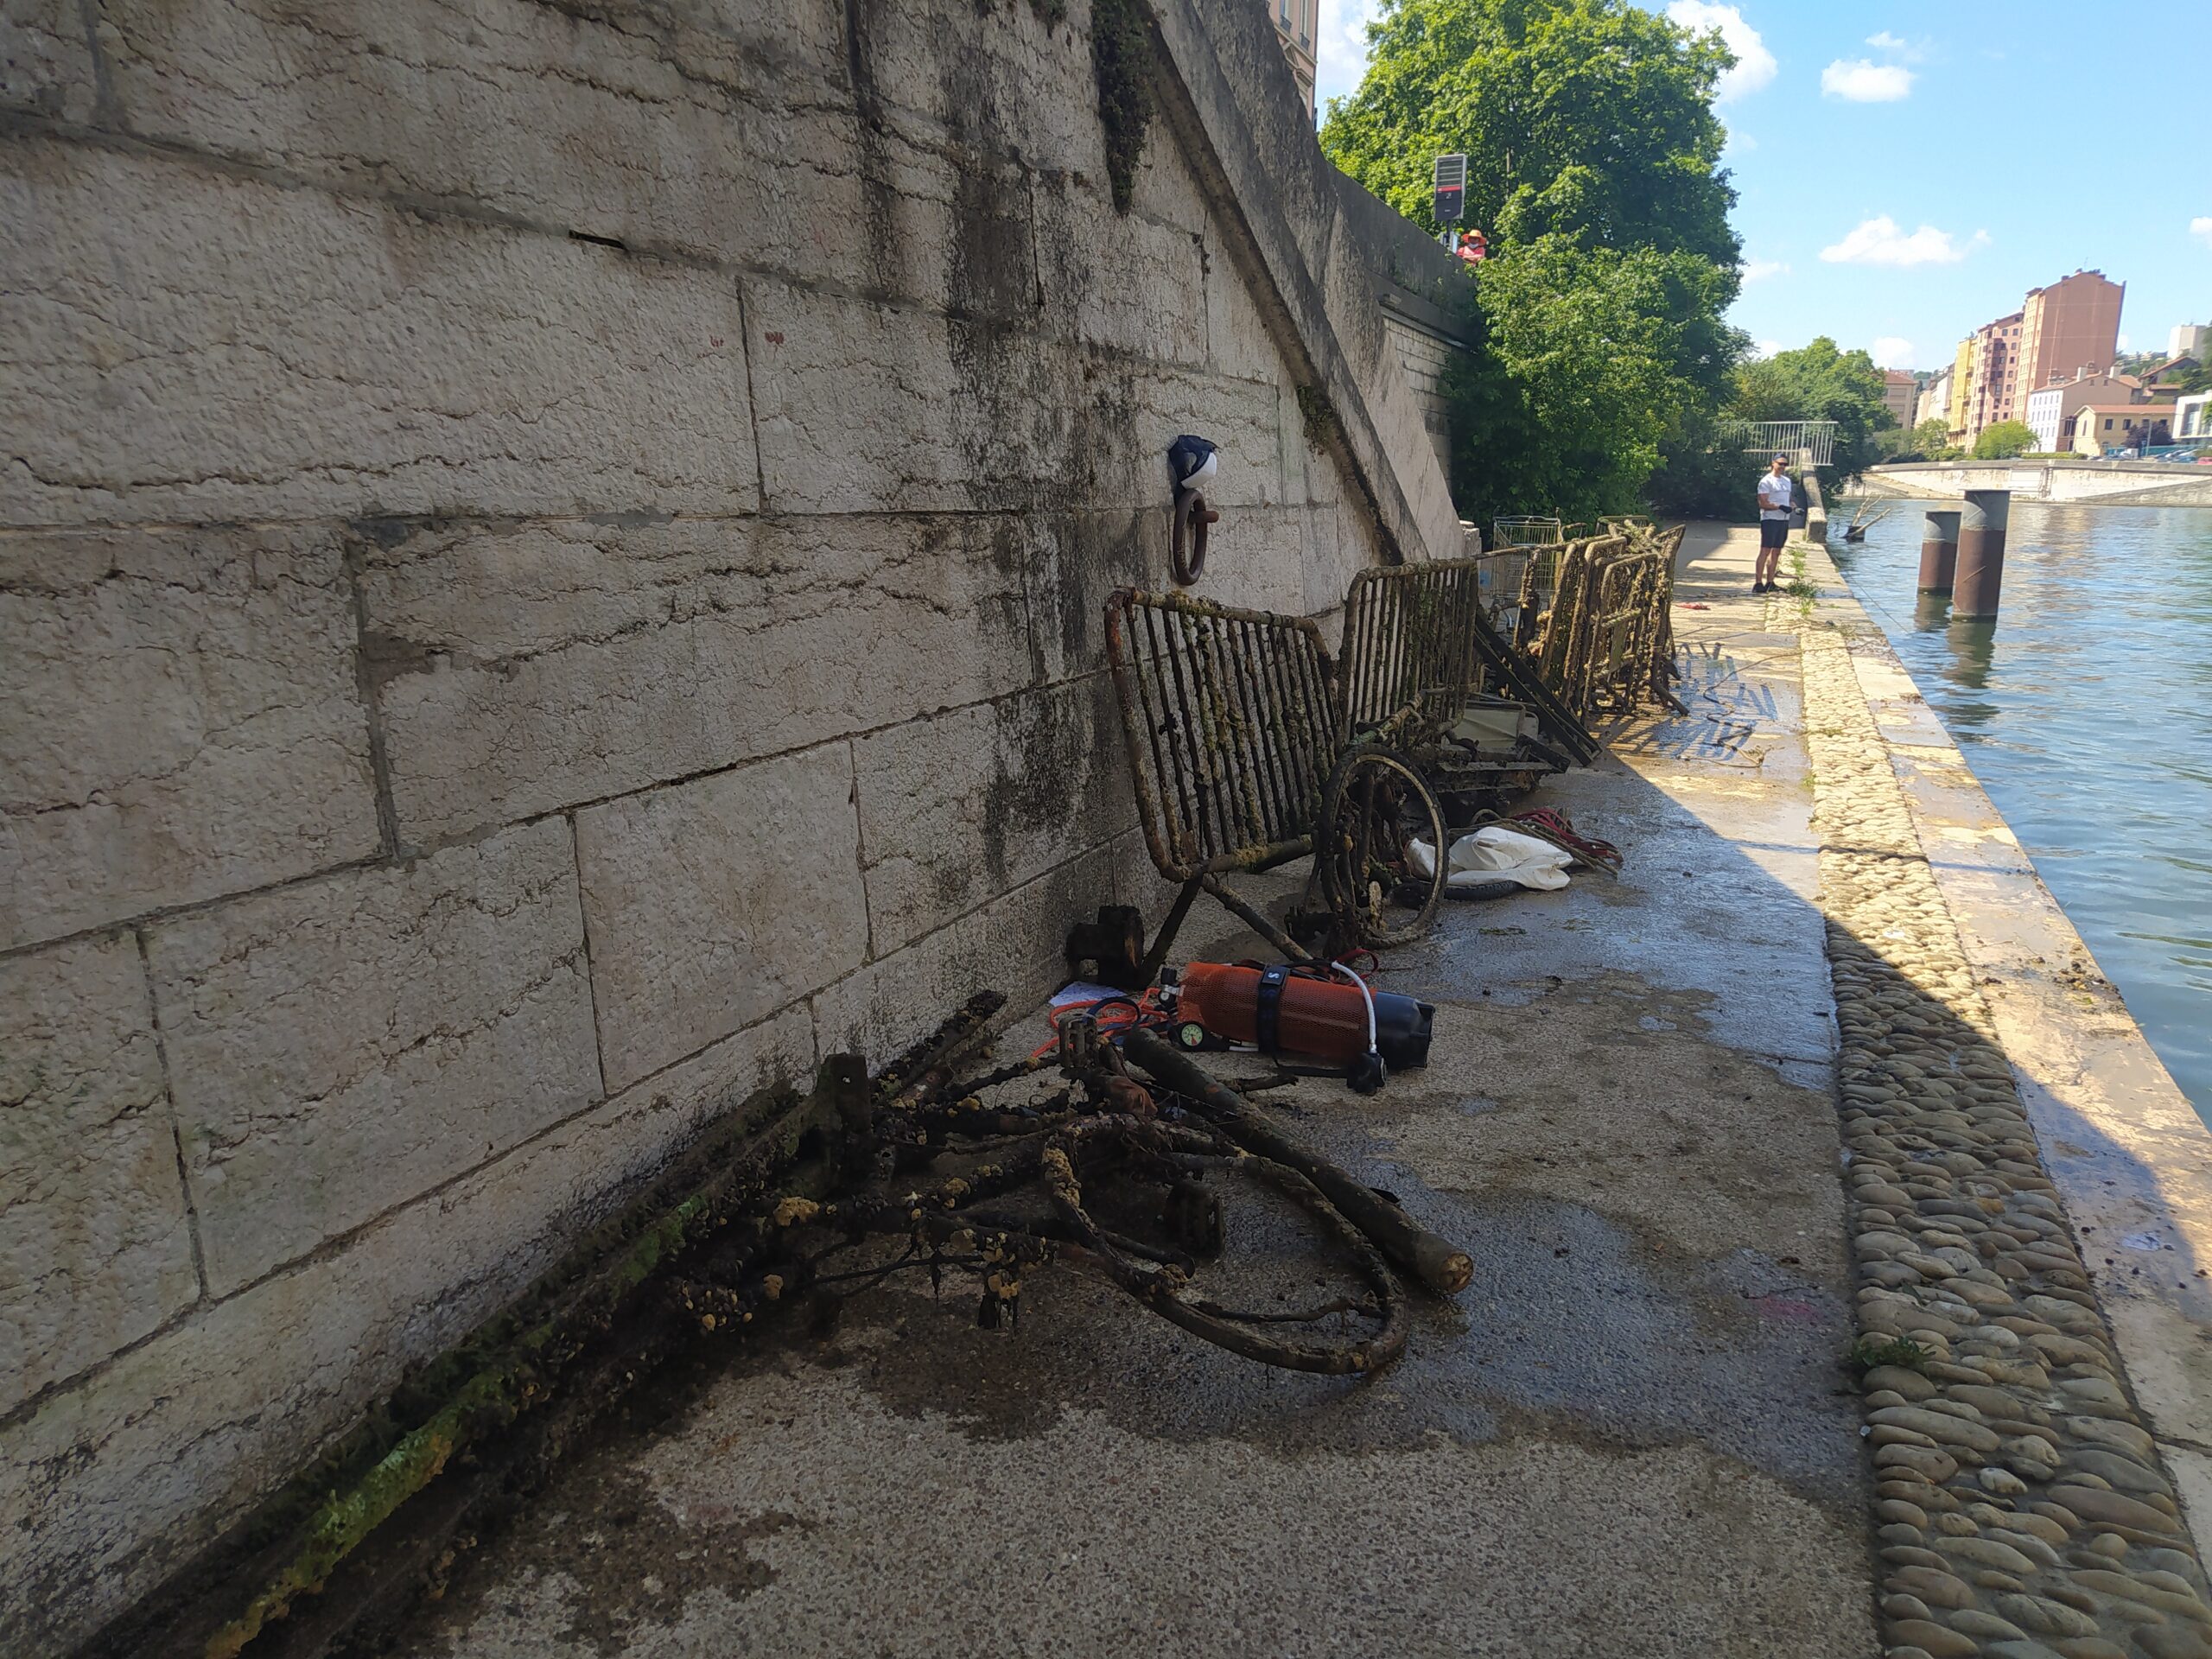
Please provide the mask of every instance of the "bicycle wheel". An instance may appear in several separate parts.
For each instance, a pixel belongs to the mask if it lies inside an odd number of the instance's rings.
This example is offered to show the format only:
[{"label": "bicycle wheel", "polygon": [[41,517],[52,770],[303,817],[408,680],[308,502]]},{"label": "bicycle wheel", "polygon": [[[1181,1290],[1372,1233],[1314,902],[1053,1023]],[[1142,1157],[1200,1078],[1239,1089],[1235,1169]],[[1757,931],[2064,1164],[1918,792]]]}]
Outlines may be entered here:
[{"label": "bicycle wheel", "polygon": [[[1321,894],[1338,925],[1338,934],[1378,950],[1414,941],[1427,933],[1438,908],[1443,887],[1437,874],[1425,874],[1412,855],[1412,842],[1425,841],[1440,873],[1447,842],[1442,810],[1433,790],[1410,760],[1395,750],[1370,744],[1350,750],[1338,760],[1325,786],[1314,841],[1315,867]],[[1395,908],[1392,901],[1402,885],[1424,895],[1408,908]]]}]

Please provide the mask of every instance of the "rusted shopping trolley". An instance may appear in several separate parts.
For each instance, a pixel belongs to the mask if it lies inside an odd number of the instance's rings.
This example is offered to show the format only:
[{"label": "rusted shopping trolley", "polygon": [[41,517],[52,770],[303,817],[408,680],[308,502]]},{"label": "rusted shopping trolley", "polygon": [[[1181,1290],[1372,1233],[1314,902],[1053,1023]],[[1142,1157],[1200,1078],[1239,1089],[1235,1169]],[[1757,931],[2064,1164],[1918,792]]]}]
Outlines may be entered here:
[{"label": "rusted shopping trolley", "polygon": [[1669,687],[1674,667],[1671,618],[1674,567],[1684,532],[1682,525],[1659,531],[1645,523],[1624,523],[1611,534],[1571,543],[1560,559],[1556,591],[1545,613],[1532,655],[1545,681],[1557,690],[1560,702],[1580,718],[1599,711],[1629,713],[1647,700],[1681,709]]},{"label": "rusted shopping trolley", "polygon": [[1333,918],[1337,933],[1375,947],[1402,943],[1424,931],[1435,906],[1390,912],[1391,896],[1417,872],[1410,844],[1445,845],[1442,810],[1411,760],[1380,741],[1346,747],[1344,708],[1333,663],[1319,630],[1311,620],[1226,607],[1189,596],[1121,590],[1106,605],[1106,639],[1147,849],[1157,869],[1181,889],[1151,943],[1137,954],[1128,913],[1078,930],[1069,944],[1071,960],[1120,961],[1121,976],[1141,985],[1155,976],[1198,894],[1206,893],[1293,960],[1312,960],[1312,953],[1227,885],[1231,874],[1262,871],[1313,854],[1302,912]]},{"label": "rusted shopping trolley", "polygon": [[1363,569],[1348,593],[1339,659],[1345,707],[1344,745],[1376,740],[1401,747],[1421,766],[1443,800],[1448,822],[1464,825],[1483,807],[1533,787],[1541,776],[1594,758],[1599,742],[1535,670],[1491,627],[1483,587],[1486,556]]}]

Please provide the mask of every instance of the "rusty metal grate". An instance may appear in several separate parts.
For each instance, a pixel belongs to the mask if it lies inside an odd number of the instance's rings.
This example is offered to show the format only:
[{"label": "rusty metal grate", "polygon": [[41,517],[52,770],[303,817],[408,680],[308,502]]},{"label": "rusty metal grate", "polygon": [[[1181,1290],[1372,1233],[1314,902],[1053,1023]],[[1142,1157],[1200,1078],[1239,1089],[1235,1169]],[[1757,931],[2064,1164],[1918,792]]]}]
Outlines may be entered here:
[{"label": "rusty metal grate", "polygon": [[1348,592],[1339,660],[1350,734],[1412,723],[1448,728],[1478,687],[1481,667],[1476,651],[1476,632],[1484,621],[1480,559],[1468,558],[1360,570]]},{"label": "rusty metal grate", "polygon": [[1154,594],[1124,589],[1111,595],[1105,613],[1108,652],[1127,739],[1139,812],[1149,853],[1162,874],[1182,882],[1230,870],[1260,868],[1305,853],[1336,747],[1341,716],[1335,669],[1319,629],[1309,620],[1229,607],[1181,594]]}]

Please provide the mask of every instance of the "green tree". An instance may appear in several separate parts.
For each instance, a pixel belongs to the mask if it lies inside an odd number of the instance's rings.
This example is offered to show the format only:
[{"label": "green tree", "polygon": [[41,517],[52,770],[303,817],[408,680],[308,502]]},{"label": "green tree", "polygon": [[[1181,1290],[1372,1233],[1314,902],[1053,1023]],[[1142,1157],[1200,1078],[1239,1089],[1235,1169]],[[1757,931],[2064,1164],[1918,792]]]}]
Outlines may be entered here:
[{"label": "green tree", "polygon": [[1896,425],[1884,402],[1884,377],[1865,350],[1841,351],[1832,339],[1821,335],[1805,347],[1744,363],[1737,368],[1727,413],[1748,421],[1834,421],[1836,426],[1832,465],[1820,470],[1823,491],[1829,491],[1837,480],[1857,474],[1880,457],[1880,433]]},{"label": "green tree", "polygon": [[1726,219],[1736,197],[1718,162],[1726,132],[1711,111],[1715,80],[1734,61],[1714,33],[1699,36],[1623,0],[1389,0],[1370,29],[1368,73],[1353,96],[1332,100],[1319,139],[1335,164],[1410,218],[1432,227],[1431,168],[1435,155],[1461,151],[1469,157],[1465,223],[1488,232],[1494,247],[1563,233],[1601,247],[1690,251],[1733,273],[1741,247]]},{"label": "green tree", "polygon": [[1493,257],[1475,274],[1469,308],[1479,349],[1452,372],[1454,499],[1463,516],[1484,523],[1502,512],[1551,511],[1573,519],[1635,507],[1662,460],[1694,450],[1745,342],[1721,318],[1738,289],[1740,246],[1726,219],[1736,198],[1718,163],[1725,133],[1711,111],[1713,83],[1732,60],[1716,35],[1698,36],[1623,0],[1387,0],[1371,30],[1368,74],[1353,97],[1332,101],[1321,143],[1338,166],[1418,222],[1431,226],[1431,161],[1440,152],[1468,155],[1467,223],[1487,232]]},{"label": "green tree", "polygon": [[1585,247],[1578,238],[1554,234],[1510,249],[1482,269],[1476,297],[1483,349],[1452,369],[1445,389],[1453,405],[1452,486],[1461,514],[1482,524],[1503,512],[1542,509],[1581,521],[1639,505],[1646,482],[1671,450],[1688,445],[1702,411],[1711,409],[1742,344],[1719,316],[1733,284],[1729,274],[1688,252]]},{"label": "green tree", "polygon": [[2024,423],[2018,421],[2003,421],[1984,429],[1975,440],[1973,450],[1974,459],[2012,459],[2036,446],[2035,434]]},{"label": "green tree", "polygon": [[1885,447],[1888,457],[1894,460],[1935,460],[1945,457],[1950,450],[1947,422],[1941,417],[1932,417],[1907,431],[1896,432]]}]

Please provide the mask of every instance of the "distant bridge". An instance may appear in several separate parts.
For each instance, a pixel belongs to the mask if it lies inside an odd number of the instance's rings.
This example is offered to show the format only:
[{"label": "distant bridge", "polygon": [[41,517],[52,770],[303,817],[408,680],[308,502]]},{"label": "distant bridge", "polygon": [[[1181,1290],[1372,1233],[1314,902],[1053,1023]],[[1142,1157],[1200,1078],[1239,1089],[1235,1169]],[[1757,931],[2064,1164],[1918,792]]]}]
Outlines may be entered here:
[{"label": "distant bridge", "polygon": [[2212,467],[2167,463],[2090,461],[2015,461],[1902,463],[1873,467],[1850,486],[1851,493],[1884,498],[1954,499],[1970,490],[2009,490],[2017,499],[2050,502],[2212,506]]}]

